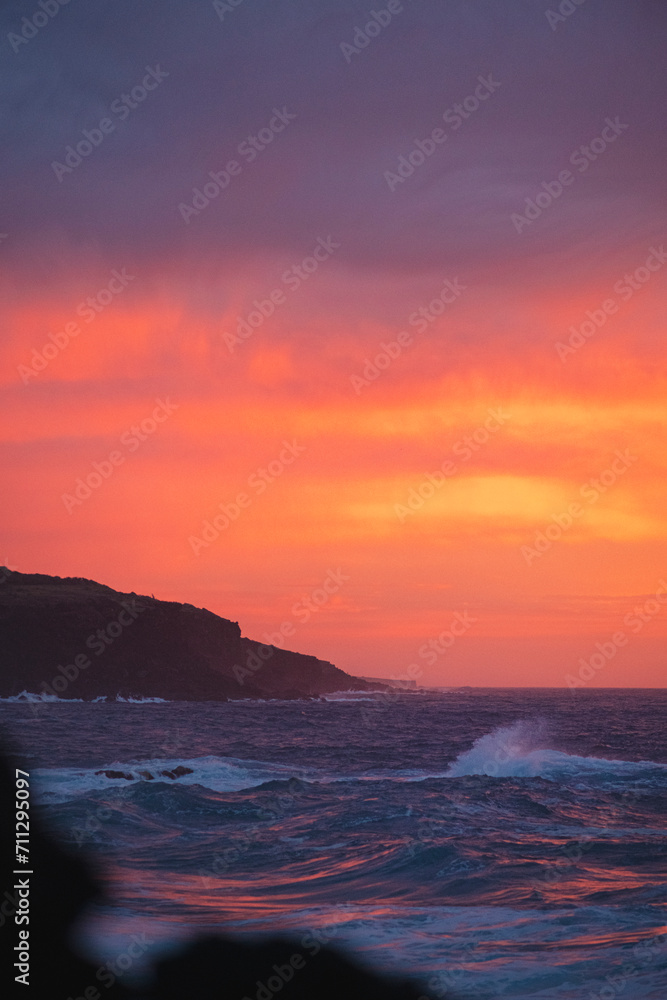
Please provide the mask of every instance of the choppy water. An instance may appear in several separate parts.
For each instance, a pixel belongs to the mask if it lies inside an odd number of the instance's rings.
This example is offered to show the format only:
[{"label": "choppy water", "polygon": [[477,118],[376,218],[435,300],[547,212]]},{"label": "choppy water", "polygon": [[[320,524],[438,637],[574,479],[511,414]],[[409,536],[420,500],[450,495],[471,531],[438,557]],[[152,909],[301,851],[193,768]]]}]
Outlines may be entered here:
[{"label": "choppy water", "polygon": [[[308,949],[323,941],[348,948],[380,967],[414,972],[429,984],[429,996],[664,1000],[667,995],[667,945],[665,903],[667,754],[663,737],[667,691],[474,690],[315,702],[24,704],[0,704],[0,723],[20,750],[46,818],[65,839],[102,859],[114,905],[96,912],[81,933],[89,948],[113,961],[130,934],[141,929],[160,951],[185,934],[217,928],[252,935],[271,929],[291,932]],[[193,770],[175,781],[158,774],[180,764]],[[119,769],[132,777],[114,780],[94,772],[103,768]],[[159,775],[150,781],[139,770]]]}]

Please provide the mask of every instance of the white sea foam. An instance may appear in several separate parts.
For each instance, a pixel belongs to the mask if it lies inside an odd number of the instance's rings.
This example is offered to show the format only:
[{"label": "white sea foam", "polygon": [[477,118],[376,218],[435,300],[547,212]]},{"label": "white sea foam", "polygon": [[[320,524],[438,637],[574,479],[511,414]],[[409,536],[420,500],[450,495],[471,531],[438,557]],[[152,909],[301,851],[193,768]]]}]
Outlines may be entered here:
[{"label": "white sea foam", "polygon": [[470,775],[485,775],[499,777],[542,777],[550,779],[576,778],[601,774],[609,774],[628,778],[648,769],[667,770],[667,765],[645,761],[637,762],[571,755],[545,746],[546,736],[544,729],[539,723],[533,724],[522,720],[510,726],[501,727],[475,741],[471,749],[459,755],[446,773],[446,777],[460,777]]},{"label": "white sea foam", "polygon": [[[36,768],[32,773],[41,794],[50,802],[62,802],[74,797],[112,788],[127,788],[139,782],[154,784],[159,781],[182,785],[200,785],[217,792],[232,792],[255,787],[269,781],[306,777],[300,769],[291,766],[210,755],[193,759],[155,758],[125,762],[116,761],[94,768]],[[173,779],[161,774],[162,771],[172,771],[180,765],[191,768],[192,772]],[[129,775],[131,779],[123,778],[111,778],[97,771],[114,771]],[[153,774],[153,779],[147,778],[141,771]]]},{"label": "white sea foam", "polygon": [[82,698],[72,698],[66,699],[43,692],[38,693],[28,692],[25,689],[17,695],[0,698],[0,702],[11,703],[27,703],[50,702],[83,702]]},{"label": "white sea foam", "polygon": [[167,699],[156,697],[131,697],[125,698],[117,694],[114,700],[118,702],[134,704],[164,703],[164,704],[168,703]]},{"label": "white sea foam", "polygon": [[[84,698],[65,698],[45,692],[34,693],[23,690],[20,694],[0,698],[0,702],[11,703],[84,703]],[[131,697],[126,698],[118,694],[110,700],[105,694],[92,699],[92,703],[97,703],[111,701],[134,704],[163,703],[169,703],[166,699],[155,697]]]},{"label": "white sea foam", "polygon": [[[127,788],[138,782],[165,782],[182,785],[200,785],[216,792],[236,792],[276,780],[287,781],[291,778],[320,783],[369,781],[420,782],[429,779],[449,779],[475,775],[528,778],[541,777],[562,782],[600,777],[606,780],[637,781],[667,771],[667,765],[646,761],[637,762],[571,755],[539,744],[547,739],[542,726],[521,721],[511,726],[499,728],[475,741],[471,749],[461,754],[447,769],[429,770],[414,768],[381,768],[352,773],[212,755],[193,758],[155,758],[105,763],[95,768],[40,768],[33,772],[46,799],[61,802],[73,797],[111,788]],[[171,771],[181,764],[193,771],[174,780],[160,772]],[[131,777],[113,778],[95,771],[118,771]],[[153,774],[153,779],[147,778],[141,771]]]},{"label": "white sea foam", "polygon": [[342,691],[340,692],[334,692],[320,696],[321,700],[331,703],[342,702],[350,702],[354,703],[363,702],[374,702],[378,700],[377,695],[373,697],[371,692],[351,692]]}]

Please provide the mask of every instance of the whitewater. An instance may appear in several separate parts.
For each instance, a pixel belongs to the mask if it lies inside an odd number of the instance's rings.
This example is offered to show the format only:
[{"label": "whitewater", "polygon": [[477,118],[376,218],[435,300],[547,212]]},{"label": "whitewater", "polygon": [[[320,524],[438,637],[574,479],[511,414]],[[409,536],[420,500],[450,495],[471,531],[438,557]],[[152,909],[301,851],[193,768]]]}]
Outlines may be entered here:
[{"label": "whitewater", "polygon": [[[112,962],[133,933],[144,932],[152,943],[148,959],[193,934],[219,930],[244,937],[287,932],[306,947],[329,942],[380,968],[410,972],[426,984],[428,997],[503,997],[662,1000],[667,996],[667,931],[665,916],[665,838],[667,759],[663,734],[667,697],[662,691],[467,690],[386,698],[333,697],[325,701],[209,703],[43,701],[27,695],[0,704],[0,726],[30,774],[40,816],[75,850],[99,858],[110,898],[80,927],[80,944],[91,957]],[[138,962],[127,976],[142,977]]]}]

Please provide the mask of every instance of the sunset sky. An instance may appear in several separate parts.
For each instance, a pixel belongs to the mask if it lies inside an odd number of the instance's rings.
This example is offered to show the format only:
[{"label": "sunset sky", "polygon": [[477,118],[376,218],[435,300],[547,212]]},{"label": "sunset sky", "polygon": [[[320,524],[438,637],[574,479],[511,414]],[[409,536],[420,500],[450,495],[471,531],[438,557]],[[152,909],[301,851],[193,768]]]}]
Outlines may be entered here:
[{"label": "sunset sky", "polygon": [[37,3],[6,3],[0,16],[5,83],[1,236],[0,444],[5,486],[0,508],[0,562],[24,571],[92,578],[116,588],[196,604],[239,622],[244,634],[261,640],[290,621],[296,630],[287,647],[319,656],[354,674],[412,677],[429,685],[664,686],[667,589],[665,298],[666,254],[664,128],[667,9],[651,0],[604,0],[559,4],[458,0],[239,2],[74,2],[32,25]]}]

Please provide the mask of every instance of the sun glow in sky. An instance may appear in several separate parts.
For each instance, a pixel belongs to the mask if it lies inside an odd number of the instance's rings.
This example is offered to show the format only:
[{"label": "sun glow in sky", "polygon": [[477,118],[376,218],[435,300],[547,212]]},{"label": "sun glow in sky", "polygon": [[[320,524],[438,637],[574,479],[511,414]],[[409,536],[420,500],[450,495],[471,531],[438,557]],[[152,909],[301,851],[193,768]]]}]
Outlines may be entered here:
[{"label": "sun glow in sky", "polygon": [[[176,3],[144,15],[66,10],[16,55],[16,83],[9,99],[7,209],[3,218],[0,371],[4,481],[0,559],[20,571],[90,577],[117,588],[200,605],[240,623],[243,633],[258,639],[293,621],[292,648],[328,659],[352,673],[416,677],[424,684],[569,686],[601,645],[614,650],[586,684],[601,686],[663,686],[667,613],[667,529],[665,513],[665,189],[658,120],[664,106],[665,11],[655,5],[590,2],[553,30],[539,5],[454,2],[411,6],[349,62],[342,50],[367,8],[328,1],[318,5],[242,4],[221,22],[210,3],[186,13]],[[166,75],[124,119],[108,108],[157,61]],[[68,172],[53,169],[107,114],[115,127]],[[490,73],[499,85],[455,122],[442,116]],[[331,570],[344,582],[305,621],[292,609],[319,589]],[[466,625],[435,660],[419,651],[461,619]],[[26,103],[24,73],[43,97]],[[425,141],[439,127],[447,139]]]}]

